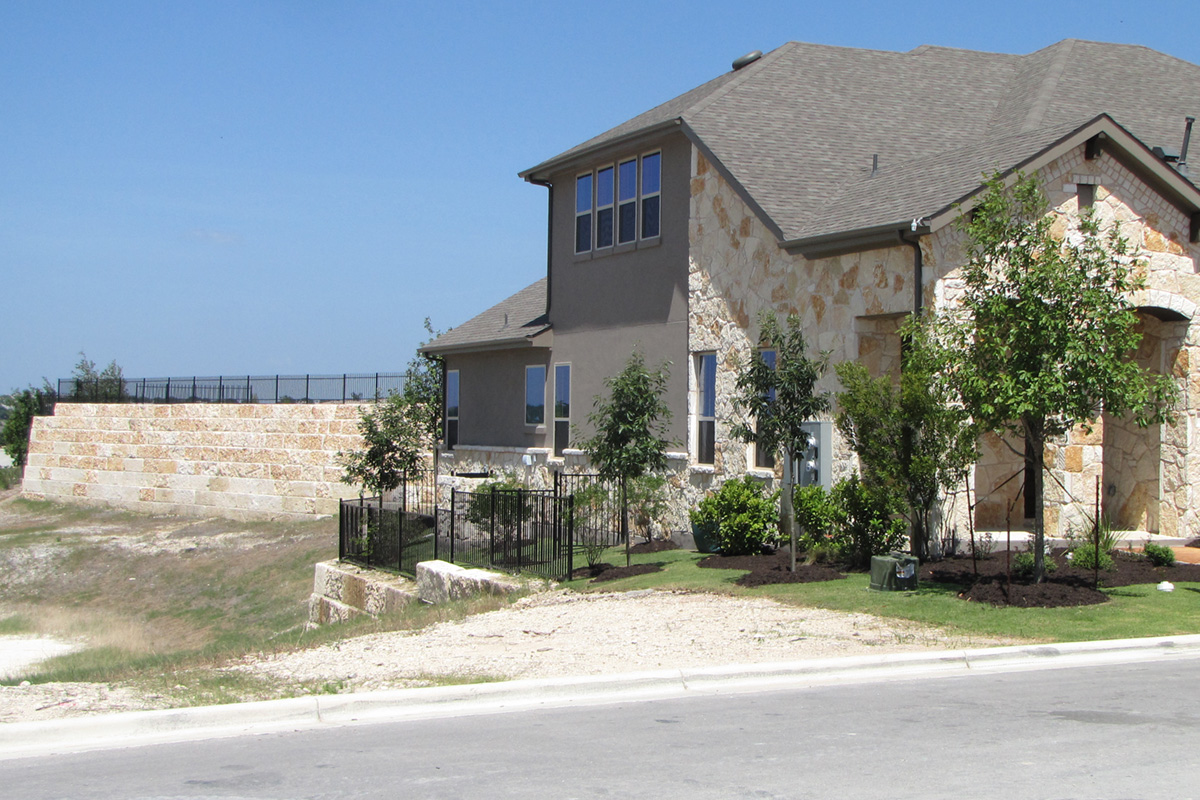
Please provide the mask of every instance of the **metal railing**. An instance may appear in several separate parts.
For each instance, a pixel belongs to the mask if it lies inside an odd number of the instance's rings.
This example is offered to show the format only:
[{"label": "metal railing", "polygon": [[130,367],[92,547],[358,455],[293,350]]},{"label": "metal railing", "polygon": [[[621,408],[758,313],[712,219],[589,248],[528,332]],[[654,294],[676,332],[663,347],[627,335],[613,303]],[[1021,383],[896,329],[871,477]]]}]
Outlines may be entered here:
[{"label": "metal railing", "polygon": [[550,490],[496,489],[475,492],[451,490],[449,508],[416,501],[413,487],[398,493],[398,499],[380,502],[378,497],[341,500],[339,514],[339,558],[367,566],[388,569],[412,575],[419,561],[442,559],[456,564],[535,574],[552,579],[567,578],[574,568],[575,547],[573,497],[559,496]]},{"label": "metal railing", "polygon": [[100,379],[94,380],[58,379],[57,400],[63,402],[146,403],[305,403],[352,402],[380,399],[403,388],[405,377],[403,373],[373,373],[375,374],[233,376],[121,379]]}]

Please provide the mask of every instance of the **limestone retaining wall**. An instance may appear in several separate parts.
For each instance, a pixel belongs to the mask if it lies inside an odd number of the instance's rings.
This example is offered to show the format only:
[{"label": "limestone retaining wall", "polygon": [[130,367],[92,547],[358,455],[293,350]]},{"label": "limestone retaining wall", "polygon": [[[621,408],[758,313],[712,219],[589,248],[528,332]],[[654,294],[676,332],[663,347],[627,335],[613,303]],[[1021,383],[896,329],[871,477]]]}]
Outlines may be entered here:
[{"label": "limestone retaining wall", "polygon": [[357,430],[360,404],[275,405],[193,404],[168,405],[59,403],[53,416],[35,418],[23,484],[24,497],[65,502],[101,504],[157,513],[212,515],[239,518],[336,514],[338,498],[358,495],[356,488],[343,483],[337,453],[362,446]]}]

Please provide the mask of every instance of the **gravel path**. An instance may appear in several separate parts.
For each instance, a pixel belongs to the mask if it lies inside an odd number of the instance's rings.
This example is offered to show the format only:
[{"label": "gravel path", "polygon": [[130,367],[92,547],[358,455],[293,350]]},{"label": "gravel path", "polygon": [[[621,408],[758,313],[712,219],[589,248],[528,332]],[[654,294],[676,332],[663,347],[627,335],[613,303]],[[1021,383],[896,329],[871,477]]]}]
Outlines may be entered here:
[{"label": "gravel path", "polygon": [[[341,692],[424,686],[449,681],[602,675],[637,671],[1008,644],[1013,640],[956,637],[919,624],[866,615],[784,605],[771,600],[698,593],[651,591],[582,594],[559,590],[526,597],[508,607],[415,631],[368,635],[298,652],[248,658],[225,668],[277,679],[284,694],[311,692],[331,685]],[[0,722],[43,720],[107,712],[164,708],[175,704],[170,698],[105,684],[60,683],[27,686],[0,686]]]}]

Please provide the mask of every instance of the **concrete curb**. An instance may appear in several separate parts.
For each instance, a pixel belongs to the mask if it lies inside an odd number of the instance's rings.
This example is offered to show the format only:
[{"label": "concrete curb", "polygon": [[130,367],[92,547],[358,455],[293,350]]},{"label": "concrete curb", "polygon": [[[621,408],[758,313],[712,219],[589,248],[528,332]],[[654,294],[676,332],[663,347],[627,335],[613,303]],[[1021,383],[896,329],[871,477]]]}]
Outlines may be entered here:
[{"label": "concrete curb", "polygon": [[689,696],[744,693],[824,685],[1134,662],[1176,657],[1200,657],[1200,634],[1168,637],[848,657],[570,678],[542,679],[339,695],[323,695],[230,705],[111,714],[72,719],[0,725],[0,760],[37,756],[358,724],[516,711],[538,708],[607,704]]}]

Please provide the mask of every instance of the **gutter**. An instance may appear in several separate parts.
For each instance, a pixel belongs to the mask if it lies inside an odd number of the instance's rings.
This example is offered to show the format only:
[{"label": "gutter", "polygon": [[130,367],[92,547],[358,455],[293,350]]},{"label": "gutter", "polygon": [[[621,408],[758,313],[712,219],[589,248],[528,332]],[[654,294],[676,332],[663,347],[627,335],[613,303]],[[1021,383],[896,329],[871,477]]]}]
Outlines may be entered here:
[{"label": "gutter", "polygon": [[546,305],[545,311],[548,322],[550,319],[550,311],[553,293],[552,288],[553,275],[551,270],[553,259],[554,184],[547,180],[528,177],[527,181],[532,184],[546,187],[548,191],[547,236],[547,255],[546,268],[547,272]]},{"label": "gutter", "polygon": [[651,137],[661,132],[676,129],[682,125],[682,118],[676,117],[659,123],[635,130],[621,136],[605,140],[594,145],[561,155],[518,173],[518,177],[534,184],[545,179],[537,177],[565,167],[571,163],[588,159],[596,154],[610,149],[615,150],[623,149],[631,142],[639,139]]}]

